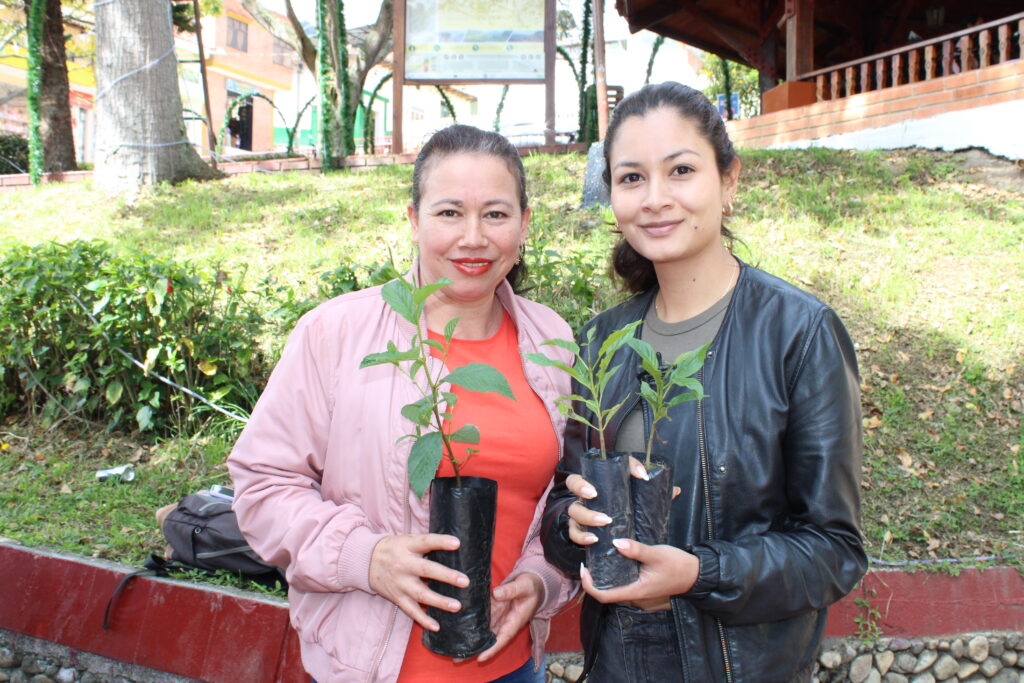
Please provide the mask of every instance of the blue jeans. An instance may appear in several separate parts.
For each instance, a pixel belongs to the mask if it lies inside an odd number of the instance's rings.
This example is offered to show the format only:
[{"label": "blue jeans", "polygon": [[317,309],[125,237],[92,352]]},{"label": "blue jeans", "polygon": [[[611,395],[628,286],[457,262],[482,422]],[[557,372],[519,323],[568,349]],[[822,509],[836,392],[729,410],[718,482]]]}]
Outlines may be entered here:
[{"label": "blue jeans", "polygon": [[657,681],[663,683],[670,683],[683,680],[681,659],[671,610],[647,611],[620,605],[615,605],[605,620],[598,640],[596,657],[587,679],[587,683],[643,683]]},{"label": "blue jeans", "polygon": [[497,679],[491,683],[544,683],[546,679],[546,660],[543,659],[539,668],[535,673],[533,657],[527,660],[525,664],[516,670]]}]

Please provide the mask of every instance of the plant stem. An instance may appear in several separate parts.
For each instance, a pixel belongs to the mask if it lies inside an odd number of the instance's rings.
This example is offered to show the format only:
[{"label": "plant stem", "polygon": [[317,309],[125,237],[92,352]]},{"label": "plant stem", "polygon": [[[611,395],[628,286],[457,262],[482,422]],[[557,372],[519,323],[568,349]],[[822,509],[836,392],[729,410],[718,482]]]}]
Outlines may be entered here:
[{"label": "plant stem", "polygon": [[655,436],[655,429],[653,425],[652,426],[650,434],[648,438],[645,455],[645,469],[649,469],[652,463],[651,457],[652,455],[653,444]]}]

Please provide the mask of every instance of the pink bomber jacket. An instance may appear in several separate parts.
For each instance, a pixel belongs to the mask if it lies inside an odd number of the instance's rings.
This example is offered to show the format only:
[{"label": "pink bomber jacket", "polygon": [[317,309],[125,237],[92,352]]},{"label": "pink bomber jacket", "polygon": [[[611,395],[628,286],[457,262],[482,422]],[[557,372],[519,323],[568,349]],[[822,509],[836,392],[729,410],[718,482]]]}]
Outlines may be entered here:
[{"label": "pink bomber jacket", "polygon": [[[413,430],[399,409],[419,397],[411,382],[389,365],[358,369],[364,355],[385,350],[389,340],[406,349],[415,328],[391,310],[380,297],[380,286],[332,298],[304,316],[290,335],[282,356],[227,462],[236,491],[234,506],[242,531],[258,554],[287,571],[291,621],[299,634],[304,668],[321,683],[348,681],[393,681],[398,677],[413,621],[392,603],[374,592],[368,584],[368,569],[375,543],[386,535],[427,532],[430,493],[418,500],[408,484],[406,463],[411,441],[397,439]],[[520,558],[509,578],[528,571],[541,577],[546,593],[535,619],[530,624],[535,658],[542,653],[551,618],[576,594],[578,585],[544,560],[538,534],[546,492],[538,505]],[[549,308],[514,295],[504,281],[496,293],[516,325],[521,353],[539,351],[571,363],[568,352],[540,342],[552,338],[572,339],[568,325]],[[569,393],[569,378],[559,370],[523,361],[527,380],[546,405],[560,443],[565,418],[556,409],[555,398]]]}]

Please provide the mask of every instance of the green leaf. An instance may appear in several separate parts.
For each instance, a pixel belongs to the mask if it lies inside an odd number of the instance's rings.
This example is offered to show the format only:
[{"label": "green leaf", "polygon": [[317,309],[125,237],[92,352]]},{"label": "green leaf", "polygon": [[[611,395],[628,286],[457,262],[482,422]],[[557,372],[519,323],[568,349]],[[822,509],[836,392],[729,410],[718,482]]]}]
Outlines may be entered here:
[{"label": "green leaf", "polygon": [[412,295],[413,300],[417,306],[422,306],[430,295],[446,286],[452,284],[452,280],[446,278],[442,278],[436,282],[424,285],[414,289]]},{"label": "green leaf", "polygon": [[541,353],[528,353],[523,356],[535,364],[544,367],[554,367],[568,374],[584,385],[589,383],[582,369],[584,365],[581,363],[576,366],[571,366],[560,360],[554,360]]},{"label": "green leaf", "polygon": [[542,345],[552,345],[569,351],[575,355],[579,355],[580,348],[574,341],[557,338],[542,341]]},{"label": "green leaf", "polygon": [[450,343],[459,320],[460,319],[457,317],[450,320],[445,327],[444,332],[445,343],[448,344]]},{"label": "green leaf", "polygon": [[654,405],[655,404],[660,403],[659,397],[655,391],[646,383],[641,383],[639,391],[640,396],[650,404]]},{"label": "green leaf", "polygon": [[598,352],[598,356],[603,359],[608,357],[613,354],[627,342],[627,340],[634,337],[636,329],[642,321],[635,321],[622,328],[611,333],[602,344]]},{"label": "green leaf", "polygon": [[633,337],[627,339],[626,343],[640,356],[643,368],[651,375],[656,375],[659,365],[656,352],[650,344],[644,340]]},{"label": "green leaf", "polygon": [[422,498],[435,475],[442,456],[442,440],[440,432],[430,432],[420,437],[412,446],[409,457],[408,468],[410,484],[418,497]]},{"label": "green leaf", "polygon": [[680,393],[676,395],[684,398],[681,400],[699,400],[705,397],[701,383],[694,379],[690,378],[685,378],[675,385],[681,389],[687,390]]},{"label": "green leaf", "polygon": [[524,357],[529,361],[535,364],[545,367],[559,367],[559,364],[564,365],[564,362],[554,360],[542,353],[534,352],[524,354]]},{"label": "green leaf", "polygon": [[478,444],[480,440],[480,433],[477,427],[471,424],[467,424],[460,428],[450,435],[450,440],[453,441],[466,444]]},{"label": "green leaf", "polygon": [[401,410],[402,416],[414,423],[423,426],[429,426],[433,407],[431,397],[425,396],[418,400],[405,406]]},{"label": "green leaf", "polygon": [[418,311],[413,299],[412,285],[403,279],[399,278],[384,285],[381,291],[381,295],[385,302],[399,315],[414,325],[418,325]]},{"label": "green leaf", "polygon": [[483,363],[470,363],[454,370],[442,380],[470,391],[485,392],[495,392],[513,400],[516,400],[511,389],[503,375],[491,366]]},{"label": "green leaf", "polygon": [[108,403],[112,405],[116,404],[120,399],[123,393],[123,386],[121,382],[117,381],[114,381],[106,386],[105,395]]},{"label": "green leaf", "polygon": [[110,299],[110,294],[106,294],[93,305],[92,312],[94,316],[101,312],[105,307]]},{"label": "green leaf", "polygon": [[673,369],[669,380],[674,384],[679,384],[679,380],[694,375],[704,364],[710,343],[699,348],[682,354],[673,362]]},{"label": "green leaf", "polygon": [[408,350],[406,351],[392,351],[369,354],[360,361],[360,369],[377,365],[390,363],[396,365],[402,362],[417,360],[418,356],[416,350]]},{"label": "green leaf", "polygon": [[437,350],[440,354],[445,354],[445,347],[442,343],[432,339],[422,339],[422,343],[432,348]]},{"label": "green leaf", "polygon": [[153,425],[152,417],[153,413],[153,409],[149,405],[144,405],[136,412],[136,419],[140,431],[145,431]]},{"label": "green leaf", "polygon": [[97,279],[91,281],[84,286],[85,289],[89,291],[96,291],[101,288],[108,284],[107,280]]},{"label": "green leaf", "polygon": [[90,388],[92,383],[88,378],[84,377],[79,377],[75,382],[71,393],[81,393],[86,391]]},{"label": "green leaf", "polygon": [[674,407],[680,404],[691,401],[699,400],[703,398],[703,393],[687,392],[685,393],[677,394],[666,403],[666,410]]},{"label": "green leaf", "polygon": [[152,292],[157,304],[157,308],[161,307],[165,300],[168,286],[168,280],[164,276],[156,280],[151,287],[150,290]]}]

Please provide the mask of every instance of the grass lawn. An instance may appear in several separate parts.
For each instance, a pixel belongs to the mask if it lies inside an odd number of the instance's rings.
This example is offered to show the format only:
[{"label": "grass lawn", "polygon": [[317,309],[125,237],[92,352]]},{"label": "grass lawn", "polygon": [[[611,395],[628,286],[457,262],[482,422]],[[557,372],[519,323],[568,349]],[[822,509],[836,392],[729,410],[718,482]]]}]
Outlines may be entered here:
[{"label": "grass lawn", "polygon": [[[1020,566],[1024,551],[1024,429],[1024,195],[971,181],[952,154],[914,151],[858,153],[810,150],[743,152],[744,169],[731,227],[742,239],[737,255],[816,294],[839,311],[857,344],[862,380],[865,438],[863,527],[870,555],[890,563],[994,557]],[[85,184],[50,186],[0,194],[0,243],[99,238],[129,249],[214,265],[256,283],[269,278],[315,294],[318,278],[342,262],[367,265],[392,260],[402,269],[413,256],[405,214],[411,166],[396,166],[321,176],[257,173],[209,183],[154,188],[131,207],[100,198]],[[240,424],[212,419],[198,434],[154,441],[130,434],[115,434],[74,418],[50,425],[24,411],[6,417],[0,429],[0,534],[32,544],[136,563],[163,545],[151,512],[195,489],[228,480],[224,462]],[[528,264],[536,287],[531,294],[578,324],[619,297],[603,273],[612,237],[600,211],[578,209],[584,156],[530,156],[526,161],[534,215]],[[95,469],[133,461],[139,475],[131,484],[96,483]],[[953,569],[962,564],[922,564]]]}]

